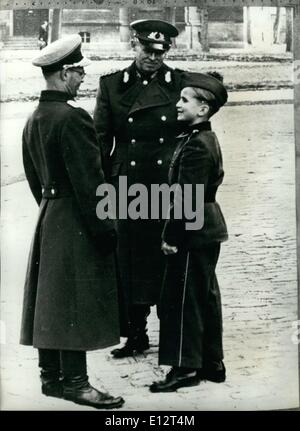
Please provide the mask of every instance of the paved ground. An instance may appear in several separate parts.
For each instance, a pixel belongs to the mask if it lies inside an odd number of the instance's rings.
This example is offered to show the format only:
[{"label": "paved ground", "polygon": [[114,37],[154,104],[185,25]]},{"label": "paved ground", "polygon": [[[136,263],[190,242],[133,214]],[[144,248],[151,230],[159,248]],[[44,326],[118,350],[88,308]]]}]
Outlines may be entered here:
[{"label": "paved ground", "polygon": [[[224,384],[204,383],[197,387],[181,389],[172,394],[150,394],[147,386],[166,372],[167,368],[157,366],[158,322],[153,309],[149,325],[151,348],[146,354],[135,359],[112,360],[108,350],[88,354],[89,373],[94,384],[108,389],[114,394],[122,394],[127,402],[122,409],[128,411],[138,410],[257,410],[291,408],[298,406],[298,370],[297,345],[291,341],[294,330],[291,325],[297,318],[294,143],[293,138],[293,106],[289,103],[280,103],[272,105],[229,106],[219,113],[213,123],[222,145],[226,175],[224,184],[220,189],[219,200],[224,210],[231,238],[223,245],[218,271],[223,300],[225,360],[229,376]],[[26,182],[13,182],[1,188],[2,220],[2,279],[1,302],[1,332],[3,344],[1,348],[1,410],[91,410],[62,400],[43,397],[40,393],[36,350],[18,345],[23,284],[29,245],[37,213]],[[7,167],[3,166],[4,184],[7,177],[22,174],[20,167],[20,132],[30,105],[16,105],[15,114],[4,123],[5,133],[1,151],[6,155]],[[17,170],[12,161],[16,161]]]},{"label": "paved ground", "polygon": [[[228,61],[224,60],[202,61],[199,60],[195,61],[171,60],[167,61],[170,66],[179,68],[190,71],[206,72],[215,70],[223,74],[226,85],[229,89],[277,88],[291,87],[293,82],[293,76],[292,59],[286,58],[283,62],[273,61],[264,61],[260,62],[246,61]],[[12,58],[10,61],[1,63],[1,101],[16,100],[30,100],[33,98],[37,98],[44,84],[40,69],[31,65],[31,58],[23,61]],[[93,61],[92,65],[86,69],[87,75],[81,89],[82,94],[90,94],[94,95],[98,86],[99,76],[128,66],[132,60],[105,60],[103,61]]]},{"label": "paved ground", "polygon": [[[20,149],[21,135],[24,122],[37,105],[38,101],[35,100],[24,103],[23,101],[3,103],[1,105],[1,117],[0,140],[2,144],[1,153],[1,185],[7,185],[24,179],[22,156]],[[292,103],[293,97],[293,89],[281,89],[279,90],[242,91],[229,92],[228,105],[232,105],[273,104],[283,103],[288,104]],[[78,103],[92,115],[95,105],[95,98],[83,97],[79,99]]]}]

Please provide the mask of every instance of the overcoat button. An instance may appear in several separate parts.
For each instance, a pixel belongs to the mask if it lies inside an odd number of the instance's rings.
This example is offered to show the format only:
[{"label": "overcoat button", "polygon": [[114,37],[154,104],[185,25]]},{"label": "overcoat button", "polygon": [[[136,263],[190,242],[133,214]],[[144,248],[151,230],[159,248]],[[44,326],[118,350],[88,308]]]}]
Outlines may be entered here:
[{"label": "overcoat button", "polygon": [[147,79],[146,81],[145,79],[143,82],[143,85],[147,85],[148,83]]},{"label": "overcoat button", "polygon": [[130,164],[131,166],[135,166],[136,164],[136,162],[135,161],[131,161]]},{"label": "overcoat button", "polygon": [[161,118],[162,121],[166,121],[167,118],[164,114]]},{"label": "overcoat button", "polygon": [[133,122],[133,118],[131,117],[129,117],[128,120],[129,123],[132,123]]},{"label": "overcoat button", "polygon": [[55,193],[55,189],[52,188],[51,190],[51,194],[54,195]]},{"label": "overcoat button", "polygon": [[160,165],[162,165],[162,160],[160,158],[158,161],[157,159],[157,164]]},{"label": "overcoat button", "polygon": [[159,143],[164,143],[164,138],[159,138]]},{"label": "overcoat button", "polygon": [[45,189],[43,187],[42,189],[42,193],[44,193]]},{"label": "overcoat button", "polygon": [[135,144],[136,142],[135,138],[134,140],[133,138],[131,141],[131,144]]}]

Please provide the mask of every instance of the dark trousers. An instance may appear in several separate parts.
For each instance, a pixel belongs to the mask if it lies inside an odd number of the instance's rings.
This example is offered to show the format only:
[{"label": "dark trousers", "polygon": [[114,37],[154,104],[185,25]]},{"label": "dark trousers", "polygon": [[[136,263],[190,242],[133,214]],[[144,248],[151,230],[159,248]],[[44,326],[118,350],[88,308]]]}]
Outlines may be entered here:
[{"label": "dark trousers", "polygon": [[131,305],[130,304],[128,313],[129,317],[129,322],[130,332],[129,336],[135,336],[139,333],[144,333],[144,335],[147,331],[146,327],[147,323],[147,317],[149,316],[150,312],[150,305],[144,304],[134,304],[136,305]]},{"label": "dark trousers", "polygon": [[220,251],[220,243],[211,243],[200,249],[188,251],[180,250],[175,254],[168,257],[166,270],[159,308],[160,327],[159,364],[193,368],[200,368],[213,361],[223,360],[221,299],[220,292],[215,270]]},{"label": "dark trousers", "polygon": [[46,373],[51,373],[61,375],[65,378],[71,378],[75,376],[87,376],[86,351],[49,350],[51,349],[38,349],[39,359],[39,366],[41,370],[42,375]]}]

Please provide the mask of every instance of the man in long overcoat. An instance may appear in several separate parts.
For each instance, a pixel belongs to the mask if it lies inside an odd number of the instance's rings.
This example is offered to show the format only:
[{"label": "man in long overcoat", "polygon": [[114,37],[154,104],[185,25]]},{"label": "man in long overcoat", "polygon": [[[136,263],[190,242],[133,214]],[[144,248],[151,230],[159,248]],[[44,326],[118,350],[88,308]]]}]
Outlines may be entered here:
[{"label": "man in long overcoat", "polygon": [[[175,148],[176,124],[177,115],[175,106],[180,94],[182,72],[167,66],[164,62],[165,56],[171,45],[171,38],[178,35],[177,29],[170,24],[159,20],[141,20],[132,22],[131,26],[135,33],[133,43],[135,54],[135,61],[124,70],[101,77],[97,96],[94,119],[98,140],[102,151],[104,167],[107,178],[117,189],[125,177],[127,183],[120,186],[129,188],[132,184],[139,183],[145,185],[149,193],[149,207],[151,184],[167,183],[168,168]],[[130,216],[125,220],[118,219],[119,246],[118,251],[121,286],[128,309],[129,331],[120,335],[129,335],[124,348],[112,350],[114,357],[130,356],[135,352],[141,352],[150,347],[146,328],[150,306],[158,303],[165,261],[160,249],[161,243],[162,220],[161,215],[156,219],[131,220]]]},{"label": "man in long overcoat", "polygon": [[27,122],[23,132],[23,157],[25,173],[32,193],[39,207],[39,215],[31,247],[25,284],[21,334],[21,344],[32,345],[38,349],[41,371],[42,393],[49,396],[61,397],[78,403],[100,408],[118,408],[125,402],[120,396],[115,398],[92,387],[88,380],[86,362],[86,351],[108,347],[119,343],[119,327],[115,264],[113,252],[116,246],[116,233],[114,221],[96,216],[96,188],[105,182],[92,119],[87,112],[80,108],[74,99],[85,74],[84,67],[90,62],[81,55],[81,39],[79,35],[74,35],[55,42],[44,49],[32,64],[41,67],[46,81],[46,90],[42,91],[38,106]]}]

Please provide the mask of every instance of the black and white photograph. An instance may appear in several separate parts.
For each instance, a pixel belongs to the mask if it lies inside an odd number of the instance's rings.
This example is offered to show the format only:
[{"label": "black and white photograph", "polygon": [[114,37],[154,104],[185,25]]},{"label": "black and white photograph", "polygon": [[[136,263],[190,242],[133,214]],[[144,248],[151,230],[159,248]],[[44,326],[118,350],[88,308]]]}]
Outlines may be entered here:
[{"label": "black and white photograph", "polygon": [[[154,412],[148,425],[195,426],[193,412],[299,410],[299,354],[300,332],[299,302],[300,160],[300,0],[62,0],[0,0],[1,287],[0,294],[0,411],[33,411],[104,412],[111,415],[105,426],[124,425],[121,415],[128,416],[126,424],[139,429],[139,418],[130,422],[131,412]],[[159,412],[181,413],[176,416],[159,416]]]}]

